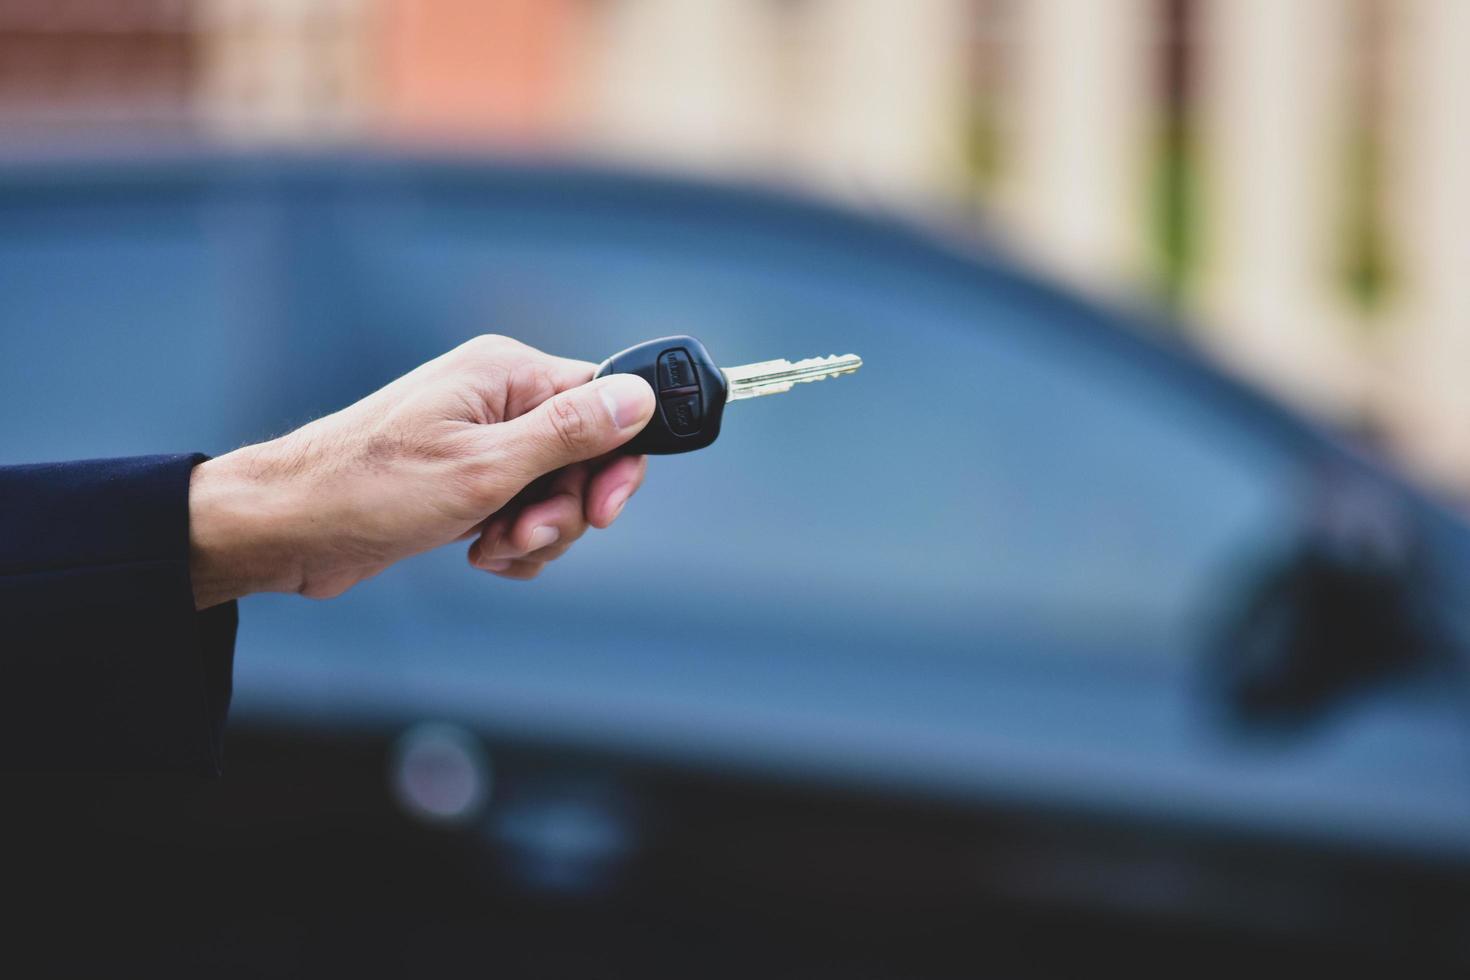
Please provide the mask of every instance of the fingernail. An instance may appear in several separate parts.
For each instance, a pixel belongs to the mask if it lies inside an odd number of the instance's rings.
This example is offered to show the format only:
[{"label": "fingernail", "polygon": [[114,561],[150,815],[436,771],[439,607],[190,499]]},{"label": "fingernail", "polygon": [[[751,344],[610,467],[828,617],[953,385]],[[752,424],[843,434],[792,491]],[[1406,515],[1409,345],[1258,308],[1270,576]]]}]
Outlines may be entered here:
[{"label": "fingernail", "polygon": [[612,510],[612,514],[609,520],[615,520],[620,514],[628,499],[631,495],[632,489],[630,486],[625,486],[609,494],[608,503]]},{"label": "fingernail", "polygon": [[643,420],[646,409],[651,401],[651,389],[643,379],[634,375],[616,374],[603,379],[599,393],[614,423],[621,430]]},{"label": "fingernail", "polygon": [[557,527],[543,525],[535,528],[530,536],[527,548],[527,552],[534,552],[555,542],[560,536],[560,531]]},{"label": "fingernail", "polygon": [[479,567],[485,570],[495,572],[502,572],[507,570],[511,567],[512,561],[508,559],[489,559],[480,563]]}]

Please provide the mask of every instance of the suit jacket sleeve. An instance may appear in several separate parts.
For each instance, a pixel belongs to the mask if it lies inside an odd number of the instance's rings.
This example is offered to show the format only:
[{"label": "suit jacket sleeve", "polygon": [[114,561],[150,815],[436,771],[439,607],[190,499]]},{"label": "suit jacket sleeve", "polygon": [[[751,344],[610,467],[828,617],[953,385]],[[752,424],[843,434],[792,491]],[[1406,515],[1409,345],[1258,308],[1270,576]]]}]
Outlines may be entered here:
[{"label": "suit jacket sleeve", "polygon": [[193,770],[214,774],[220,770],[222,731],[229,703],[237,609],[233,602],[196,613],[189,573],[188,489],[191,469],[207,457],[182,455],[89,461],[0,468],[0,770]]}]

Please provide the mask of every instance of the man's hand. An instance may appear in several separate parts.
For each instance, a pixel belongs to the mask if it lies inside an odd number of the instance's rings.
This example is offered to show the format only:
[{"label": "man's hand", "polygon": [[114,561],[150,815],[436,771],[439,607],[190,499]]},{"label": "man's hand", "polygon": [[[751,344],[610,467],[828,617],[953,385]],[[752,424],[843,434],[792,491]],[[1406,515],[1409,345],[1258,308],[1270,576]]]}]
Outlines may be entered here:
[{"label": "man's hand", "polygon": [[614,375],[591,383],[593,364],[547,355],[508,338],[483,335],[422,366],[362,400],[276,440],[246,447],[195,467],[190,485],[191,569],[196,605],[200,609],[256,591],[294,592],[315,598],[333,597],[401,559],[450,542],[473,538],[467,556],[475,567],[509,578],[529,579],[565,551],[589,526],[607,527],[642,481],[647,464],[643,456],[605,456],[641,430],[654,410],[654,395],[636,375]]}]

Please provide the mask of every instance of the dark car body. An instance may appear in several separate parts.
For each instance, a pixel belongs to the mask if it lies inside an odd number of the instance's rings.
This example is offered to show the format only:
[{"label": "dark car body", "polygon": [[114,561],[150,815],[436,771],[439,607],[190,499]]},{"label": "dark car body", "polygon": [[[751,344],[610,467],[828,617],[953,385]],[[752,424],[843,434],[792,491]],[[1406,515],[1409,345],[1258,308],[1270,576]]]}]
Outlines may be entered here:
[{"label": "dark car body", "polygon": [[[56,972],[134,963],[167,972],[504,972],[510,975],[966,975],[986,969],[1043,976],[1102,955],[1170,969],[1213,963],[1464,965],[1470,950],[1470,709],[1462,674],[1470,584],[1470,529],[1380,465],[1212,369],[1141,316],[1093,303],[1023,272],[992,249],[777,193],[576,167],[364,156],[16,162],[0,168],[0,462],[195,450],[219,454],[334,410],[477,333],[493,331],[590,362],[658,334],[696,334],[723,363],[856,351],[867,361],[858,375],[731,407],[714,448],[657,461],[624,518],[527,587],[476,574],[454,548],[413,559],[325,605],[274,595],[243,601],[227,771],[221,783],[11,778],[7,858],[33,913],[26,927]],[[436,779],[474,782],[463,806],[434,809]]]}]

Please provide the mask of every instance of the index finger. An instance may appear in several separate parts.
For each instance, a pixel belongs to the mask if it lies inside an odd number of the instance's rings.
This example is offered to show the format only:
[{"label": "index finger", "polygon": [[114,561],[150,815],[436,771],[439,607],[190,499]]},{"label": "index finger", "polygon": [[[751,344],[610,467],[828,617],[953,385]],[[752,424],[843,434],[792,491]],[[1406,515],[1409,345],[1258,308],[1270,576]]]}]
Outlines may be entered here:
[{"label": "index finger", "polygon": [[548,354],[532,348],[527,348],[527,357],[521,372],[512,372],[507,398],[508,415],[515,417],[530,411],[549,398],[592,381],[596,365],[590,362]]}]

